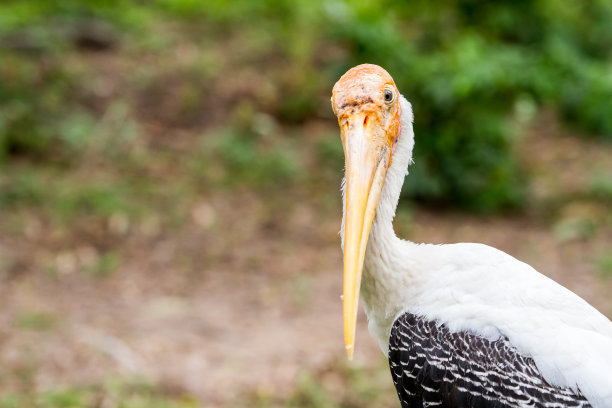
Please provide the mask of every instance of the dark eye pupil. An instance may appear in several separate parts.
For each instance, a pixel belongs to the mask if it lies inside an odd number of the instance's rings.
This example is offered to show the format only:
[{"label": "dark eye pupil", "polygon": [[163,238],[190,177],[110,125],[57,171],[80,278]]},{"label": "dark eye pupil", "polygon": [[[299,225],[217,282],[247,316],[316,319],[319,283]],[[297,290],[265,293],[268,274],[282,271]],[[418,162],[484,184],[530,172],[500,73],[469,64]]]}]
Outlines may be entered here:
[{"label": "dark eye pupil", "polygon": [[384,94],[385,100],[386,101],[391,101],[393,97],[393,96],[392,92],[390,90],[386,90]]}]

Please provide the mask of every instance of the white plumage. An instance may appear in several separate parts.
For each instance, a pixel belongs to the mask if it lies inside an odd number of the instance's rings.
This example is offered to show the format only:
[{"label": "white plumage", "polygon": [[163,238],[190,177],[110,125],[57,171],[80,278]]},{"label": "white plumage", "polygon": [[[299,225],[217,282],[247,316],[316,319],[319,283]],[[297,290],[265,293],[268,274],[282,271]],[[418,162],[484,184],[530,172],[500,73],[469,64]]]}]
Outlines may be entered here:
[{"label": "white plumage", "polygon": [[[394,235],[392,223],[404,178],[411,160],[414,141],[411,104],[400,96],[401,114],[401,129],[391,164],[387,172],[366,249],[361,284],[362,301],[369,321],[369,330],[378,341],[383,352],[387,354],[391,326],[396,318],[405,312],[415,313],[445,324],[453,331],[468,331],[493,340],[503,335],[523,354],[533,358],[545,379],[551,384],[580,390],[594,408],[612,407],[612,322],[574,293],[541,274],[528,265],[499,250],[482,244],[466,243],[442,245],[417,244],[399,239]],[[344,249],[344,219],[341,234]],[[343,182],[343,198],[346,189]]]}]

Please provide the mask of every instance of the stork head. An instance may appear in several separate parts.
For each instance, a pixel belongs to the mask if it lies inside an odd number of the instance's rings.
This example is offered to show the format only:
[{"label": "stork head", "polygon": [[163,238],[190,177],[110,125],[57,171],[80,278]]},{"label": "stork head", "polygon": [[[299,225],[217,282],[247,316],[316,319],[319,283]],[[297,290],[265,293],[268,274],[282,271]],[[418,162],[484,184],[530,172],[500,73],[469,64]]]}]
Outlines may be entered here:
[{"label": "stork head", "polygon": [[400,112],[399,93],[391,76],[382,68],[376,65],[364,64],[352,68],[342,76],[334,86],[332,94],[332,107],[338,119],[345,157],[345,181],[344,246],[343,311],[345,344],[349,360],[353,356],[359,294],[364,258],[370,230],[377,209],[388,168],[391,164],[393,154],[400,132]]}]

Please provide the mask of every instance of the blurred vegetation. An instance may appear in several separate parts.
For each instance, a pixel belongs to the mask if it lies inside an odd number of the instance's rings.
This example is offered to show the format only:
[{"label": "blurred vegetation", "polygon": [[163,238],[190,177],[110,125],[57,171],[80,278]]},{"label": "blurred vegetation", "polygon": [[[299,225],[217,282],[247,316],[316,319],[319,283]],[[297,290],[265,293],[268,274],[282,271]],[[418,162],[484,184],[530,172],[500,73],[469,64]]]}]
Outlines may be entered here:
[{"label": "blurred vegetation", "polygon": [[[346,362],[338,363],[321,372],[303,372],[299,377],[295,388],[290,394],[282,398],[267,389],[261,389],[248,393],[239,393],[233,396],[228,396],[228,402],[220,405],[203,405],[220,407],[293,408],[340,408],[344,407],[361,408],[374,406],[381,407],[395,407],[397,404],[395,391],[388,377],[388,369],[386,361],[381,358],[382,367],[365,367],[353,364],[349,366]],[[156,386],[146,382],[111,379],[100,385],[50,389],[45,391],[7,394],[0,396],[0,408],[80,408],[101,406],[119,408],[193,408],[202,406],[197,399],[188,393]]]},{"label": "blurred vegetation", "polygon": [[0,396],[0,408],[80,408],[102,406],[125,408],[193,408],[200,406],[196,400],[189,396],[169,396],[144,383],[137,383],[131,384],[115,380],[107,382],[103,387],[80,387],[50,390],[38,393],[24,394],[12,394]]},{"label": "blurred vegetation", "polygon": [[[98,143],[96,155],[115,160],[128,149],[125,143],[139,136],[138,121],[146,120],[142,105],[150,102],[143,100],[171,96],[172,107],[160,102],[169,125],[207,127],[206,113],[219,117],[216,123],[226,123],[217,147],[222,161],[258,186],[272,173],[289,180],[300,170],[294,157],[271,151],[261,156],[262,137],[229,123],[236,118],[230,114],[236,105],[261,112],[284,125],[299,125],[312,118],[331,118],[328,97],[333,82],[352,65],[369,61],[386,67],[414,107],[417,140],[415,158],[404,194],[428,201],[449,202],[473,209],[490,211],[523,204],[527,196],[526,177],[514,154],[514,143],[541,106],[554,106],[567,122],[592,135],[612,140],[612,52],[607,41],[612,35],[612,3],[604,0],[558,2],[553,0],[484,2],[476,0],[456,0],[433,3],[421,0],[411,2],[319,0],[301,4],[285,0],[235,1],[156,0],[145,3],[131,0],[65,1],[60,2],[7,0],[0,7],[0,164],[26,158],[31,165],[75,166]],[[122,74],[129,89],[113,92],[78,55],[94,51],[109,51],[133,57],[133,65],[142,59],[153,63]],[[113,103],[125,103],[125,120],[110,130],[99,124]],[[166,51],[182,47],[192,44],[197,55],[185,62],[167,60]],[[8,197],[0,199],[4,203],[22,195],[28,201],[37,195],[10,184]],[[243,72],[249,66],[256,74]]]}]

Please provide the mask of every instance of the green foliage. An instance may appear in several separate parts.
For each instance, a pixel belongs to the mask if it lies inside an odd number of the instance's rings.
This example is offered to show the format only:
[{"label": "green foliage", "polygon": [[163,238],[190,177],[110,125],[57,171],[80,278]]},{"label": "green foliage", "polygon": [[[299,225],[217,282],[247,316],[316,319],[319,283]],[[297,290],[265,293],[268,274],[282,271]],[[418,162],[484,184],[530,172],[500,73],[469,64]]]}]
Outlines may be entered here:
[{"label": "green foliage", "polygon": [[598,259],[598,268],[601,275],[607,278],[612,277],[612,255],[611,253],[607,253],[603,255]]},{"label": "green foliage", "polygon": [[37,37],[43,37],[35,32],[48,34],[55,32],[61,36],[61,26],[71,28],[76,24],[98,20],[105,20],[125,27],[142,25],[152,17],[151,9],[134,0],[89,0],[85,2],[78,0],[65,0],[60,2],[41,0],[29,0],[25,2],[21,0],[5,0],[0,7],[2,11],[0,15],[0,34],[13,32],[25,28],[28,36],[33,34]]},{"label": "green foliage", "polygon": [[17,318],[15,323],[18,328],[28,330],[47,330],[51,329],[55,325],[56,321],[54,316],[44,313],[21,313]]},{"label": "green foliage", "polygon": [[85,272],[89,275],[94,278],[105,278],[113,274],[114,272],[119,266],[121,262],[121,259],[118,253],[111,251],[101,254],[96,260],[93,264],[85,268]]},{"label": "green foliage", "polygon": [[4,395],[0,397],[0,408],[11,408],[15,407],[26,408],[83,408],[101,405],[125,408],[194,408],[199,406],[195,399],[189,395],[181,396],[166,396],[152,386],[144,384],[129,384],[121,382],[113,381],[108,383],[103,387],[78,387],[62,389],[54,389],[28,394],[22,394]]},{"label": "green foliage", "polygon": [[562,219],[554,225],[553,231],[556,237],[560,241],[567,241],[579,239],[585,239],[591,237],[595,234],[597,227],[594,220],[587,218],[581,218],[577,217],[575,218]]},{"label": "green foliage", "polygon": [[66,224],[72,222],[78,216],[106,218],[114,214],[135,214],[144,206],[136,202],[125,184],[100,181],[72,179],[61,175],[49,168],[41,167],[37,171],[26,168],[20,170],[16,169],[14,174],[0,174],[0,209],[14,209],[20,207],[36,207],[43,208],[54,220]]},{"label": "green foliage", "polygon": [[587,187],[587,191],[594,197],[599,199],[604,200],[612,201],[612,178],[610,174],[605,172],[601,172],[593,175],[589,180]]},{"label": "green foliage", "polygon": [[4,177],[0,176],[0,186],[2,193],[0,196],[0,208],[5,207],[12,207],[25,204],[25,205],[42,204],[45,197],[45,189],[41,180],[34,171],[24,170],[26,171],[19,171],[11,177]]},{"label": "green foliage", "polygon": [[69,92],[72,84],[69,73],[58,66],[52,58],[42,58],[38,60],[23,59],[13,55],[0,55],[0,110],[0,164],[10,156],[28,154],[38,157],[45,156],[54,156],[50,153],[62,154],[62,149],[54,144],[62,139],[64,134],[58,126],[64,114],[62,101],[69,98]]},{"label": "green foliage", "polygon": [[[494,6],[472,0],[431,3],[422,1],[412,2],[410,8],[395,2],[359,4],[355,2],[343,9],[335,29],[337,37],[347,45],[351,55],[345,67],[366,61],[386,66],[415,109],[415,161],[405,189],[407,195],[430,200],[452,201],[482,211],[521,204],[525,197],[525,179],[514,157],[513,106],[526,94],[535,101],[558,103],[569,118],[582,127],[612,136],[608,129],[610,117],[609,99],[602,96],[612,94],[612,84],[604,73],[610,70],[609,51],[589,30],[608,30],[607,26],[588,27],[581,23],[596,13],[599,21],[612,21],[612,11],[603,1],[584,8],[575,3],[570,10],[546,1],[532,2],[496,2]],[[559,26],[558,21],[564,19],[568,26]],[[591,56],[583,55],[589,49]]]},{"label": "green foliage", "polygon": [[[278,406],[287,407],[314,408],[329,408],[352,407],[356,408],[376,406],[381,407],[393,406],[397,403],[395,393],[389,380],[387,362],[383,360],[381,366],[375,369],[371,367],[367,368],[353,364],[340,363],[333,371],[317,375],[305,371],[299,378],[292,396]],[[337,384],[332,389],[329,384]],[[337,386],[339,381],[341,385]]]},{"label": "green foliage", "polygon": [[318,407],[325,408],[334,408],[338,406],[333,400],[328,390],[325,389],[321,383],[311,376],[307,374],[303,374],[300,379],[294,395],[291,399],[288,405],[297,407],[312,408]]},{"label": "green foliage", "polygon": [[[335,164],[343,163],[344,159],[344,153],[342,145],[338,140],[338,135],[334,134],[321,140],[317,145],[317,152],[318,156],[322,159],[326,166],[331,166]],[[343,165],[339,164],[338,168],[341,169]]]},{"label": "green foliage", "polygon": [[79,212],[89,214],[106,215],[110,215],[117,211],[124,210],[128,205],[121,190],[115,186],[93,185],[85,185],[83,186],[68,186],[57,193],[57,210],[62,218],[66,219],[72,215]]},{"label": "green foliage", "polygon": [[[119,40],[132,53],[140,46],[157,54],[176,78],[153,66],[140,72],[140,76],[155,78],[154,100],[161,100],[159,109],[169,116],[167,121],[197,123],[197,118],[219,106],[215,112],[229,118],[230,107],[248,99],[256,111],[271,114],[282,125],[299,124],[316,117],[331,117],[328,100],[332,84],[347,68],[366,61],[384,66],[395,78],[400,90],[414,105],[416,138],[415,159],[403,194],[422,200],[448,202],[476,210],[490,211],[523,205],[528,194],[526,177],[514,155],[514,144],[526,124],[516,107],[526,100],[534,111],[543,104],[556,107],[568,123],[605,138],[612,139],[612,76],[612,58],[608,38],[612,37],[612,3],[606,0],[558,2],[554,0],[485,2],[481,0],[412,1],[408,3],[387,1],[317,0],[305,3],[282,0],[251,1],[245,0],[156,0],[145,3],[131,0],[3,1],[0,17],[0,43],[10,45],[0,53],[0,165],[16,158],[69,164],[109,133],[97,123],[102,112],[86,98],[92,87],[89,76],[75,63],[83,27],[102,25],[115,51]],[[232,172],[256,186],[292,180],[300,169],[292,155],[262,145],[261,135],[231,124],[211,149],[220,155],[210,163],[192,167],[197,171]],[[173,49],[188,43],[193,46],[199,58],[174,61]],[[243,82],[235,88],[230,79],[241,72],[240,67],[251,67],[259,76],[236,77]],[[226,169],[214,170],[216,159]],[[172,103],[162,105],[167,96]],[[141,99],[126,104],[143,103]]]},{"label": "green foliage", "polygon": [[300,166],[297,156],[290,143],[278,143],[266,144],[261,135],[247,129],[234,129],[230,128],[211,136],[214,140],[212,147],[204,146],[204,152],[197,160],[207,160],[210,166],[217,164],[221,166],[223,170],[219,181],[227,185],[248,185],[260,188],[264,188],[284,185],[294,180],[298,173]]}]

